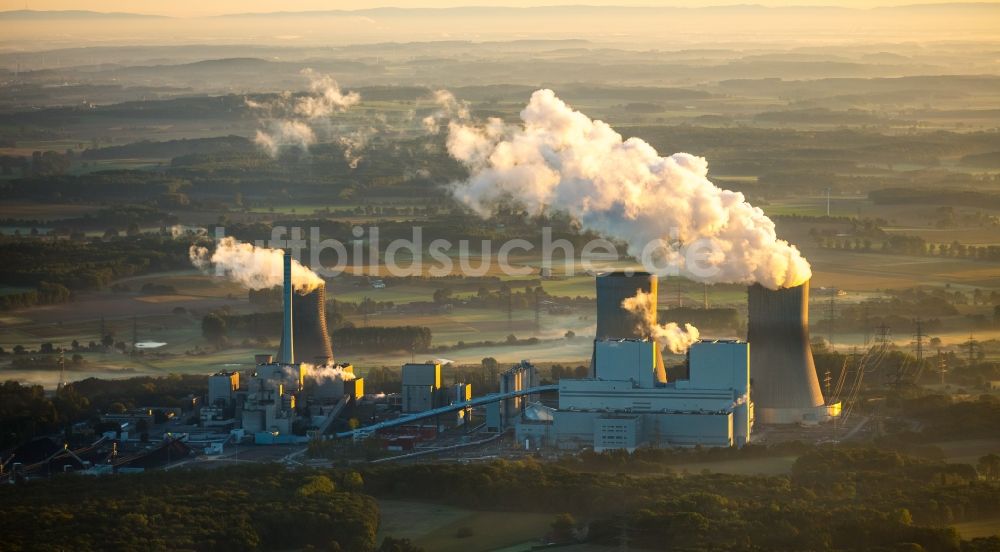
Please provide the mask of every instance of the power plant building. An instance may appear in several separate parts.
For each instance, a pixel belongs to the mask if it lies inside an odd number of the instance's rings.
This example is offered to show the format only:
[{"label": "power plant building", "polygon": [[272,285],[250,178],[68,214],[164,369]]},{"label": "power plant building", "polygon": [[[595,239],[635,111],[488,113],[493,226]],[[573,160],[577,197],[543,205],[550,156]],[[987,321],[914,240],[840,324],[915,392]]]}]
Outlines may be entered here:
[{"label": "power plant building", "polygon": [[598,313],[590,379],[560,379],[558,409],[548,409],[540,405],[531,405],[515,425],[517,440],[530,446],[575,449],[589,446],[598,451],[614,449],[634,450],[637,446],[742,446],[749,442],[754,415],[750,394],[749,347],[746,342],[735,340],[702,341],[694,344],[688,352],[689,378],[667,383],[660,347],[643,333],[644,323],[623,306],[623,302],[641,292],[648,294],[655,306],[658,292],[656,276],[641,272],[633,273],[615,272],[598,277],[596,282]]},{"label": "power plant building", "polygon": [[[244,398],[238,410],[238,417],[245,432],[254,435],[255,442],[264,443],[288,442],[299,438],[293,436],[293,427],[296,421],[298,403],[308,394],[312,402],[320,408],[346,398],[358,398],[364,393],[363,380],[354,376],[351,364],[333,365],[333,356],[325,315],[325,285],[321,284],[305,294],[296,293],[293,286],[291,253],[286,252],[283,259],[282,314],[282,333],[277,362],[268,354],[257,355],[254,369],[245,380],[240,393]],[[224,397],[227,381],[239,386],[238,375],[221,373],[210,378],[209,401]],[[340,374],[321,373],[317,370],[332,370]]]},{"label": "power plant building", "polygon": [[235,399],[235,393],[240,388],[239,377],[239,372],[235,371],[220,371],[208,377],[208,406],[227,408],[233,406]]},{"label": "power plant building", "polygon": [[564,379],[559,382],[559,404],[548,416],[524,416],[516,425],[517,440],[537,447],[552,446],[563,449],[575,449],[590,446],[599,451],[614,449],[634,450],[637,446],[742,446],[749,442],[753,423],[753,406],[749,399],[749,348],[746,342],[734,340],[697,342],[691,348],[689,354],[690,378],[664,384],[655,381],[654,342],[642,339],[596,341],[597,377],[585,379]]},{"label": "power plant building", "polygon": [[402,366],[402,412],[411,413],[426,411],[441,405],[437,399],[441,385],[441,365],[437,363],[407,363]]}]

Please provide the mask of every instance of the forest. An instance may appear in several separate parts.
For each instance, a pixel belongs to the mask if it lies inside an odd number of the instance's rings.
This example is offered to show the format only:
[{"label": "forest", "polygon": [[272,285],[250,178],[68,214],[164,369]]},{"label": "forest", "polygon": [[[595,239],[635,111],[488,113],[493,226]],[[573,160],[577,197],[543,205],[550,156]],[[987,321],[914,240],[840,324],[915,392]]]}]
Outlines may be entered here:
[{"label": "forest", "polygon": [[254,550],[308,548],[361,551],[417,550],[410,544],[387,538],[376,549],[375,534],[380,523],[376,498],[426,501],[471,509],[552,513],[567,524],[563,542],[579,541],[616,546],[625,530],[633,546],[651,550],[919,550],[949,552],[995,551],[1000,545],[1000,537],[963,540],[948,524],[1000,514],[1000,488],[970,466],[923,459],[891,451],[863,447],[829,446],[805,450],[788,476],[679,475],[669,471],[644,475],[631,469],[659,451],[612,452],[617,471],[595,471],[584,462],[540,463],[532,459],[471,464],[380,465],[354,469],[317,470],[265,464],[214,470],[177,470],[125,476],[92,478],[69,475],[0,489],[5,550],[107,549],[132,550],[186,549],[197,550]]}]

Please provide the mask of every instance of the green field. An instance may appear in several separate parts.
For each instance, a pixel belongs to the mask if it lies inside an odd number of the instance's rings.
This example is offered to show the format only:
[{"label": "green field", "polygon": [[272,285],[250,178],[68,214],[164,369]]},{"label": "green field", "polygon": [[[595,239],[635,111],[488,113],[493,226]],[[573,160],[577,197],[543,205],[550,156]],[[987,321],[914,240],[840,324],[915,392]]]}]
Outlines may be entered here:
[{"label": "green field", "polygon": [[[535,513],[491,511],[474,511],[420,502],[393,500],[380,500],[381,521],[379,539],[389,536],[412,539],[417,546],[437,552],[488,552],[522,544],[538,544],[540,539],[548,530],[555,515]],[[472,534],[467,537],[457,537],[459,529]]]},{"label": "green field", "polygon": [[954,524],[955,529],[957,530],[963,539],[983,538],[994,536],[1000,536],[1000,517],[995,519],[981,520]]}]

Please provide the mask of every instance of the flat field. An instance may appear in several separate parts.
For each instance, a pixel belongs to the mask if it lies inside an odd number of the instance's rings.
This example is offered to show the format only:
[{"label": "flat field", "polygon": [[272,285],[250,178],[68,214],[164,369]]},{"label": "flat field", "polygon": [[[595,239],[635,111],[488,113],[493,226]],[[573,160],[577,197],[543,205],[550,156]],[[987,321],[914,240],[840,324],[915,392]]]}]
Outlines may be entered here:
[{"label": "flat field", "polygon": [[[468,510],[420,502],[396,500],[379,500],[382,519],[378,539],[388,536],[412,539],[417,546],[437,552],[488,552],[521,544],[536,543],[547,531],[555,515],[535,513]],[[472,533],[467,537],[457,537],[459,530]]]}]

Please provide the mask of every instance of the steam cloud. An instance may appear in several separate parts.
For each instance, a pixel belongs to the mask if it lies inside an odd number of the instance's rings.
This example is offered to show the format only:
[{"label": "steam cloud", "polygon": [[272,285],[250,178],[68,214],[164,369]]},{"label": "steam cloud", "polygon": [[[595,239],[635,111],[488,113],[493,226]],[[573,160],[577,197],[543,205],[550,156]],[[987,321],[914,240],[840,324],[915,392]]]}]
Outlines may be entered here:
[{"label": "steam cloud", "polygon": [[356,379],[356,375],[352,372],[345,369],[339,366],[324,365],[318,366],[308,363],[302,363],[302,366],[306,368],[309,376],[316,380],[317,383],[321,384],[327,381],[351,381]]},{"label": "steam cloud", "polygon": [[[721,189],[708,180],[706,159],[681,152],[664,158],[651,146],[639,138],[624,139],[606,123],[593,120],[567,106],[550,90],[537,90],[520,114],[523,125],[509,125],[494,117],[481,126],[450,121],[447,145],[450,154],[469,168],[471,177],[452,186],[455,197],[486,217],[494,201],[513,196],[535,212],[550,208],[565,210],[588,229],[628,243],[628,254],[639,257],[648,244],[664,240],[658,261],[670,261],[702,283],[759,283],[772,289],[799,285],[811,276],[811,268],[795,246],[777,238],[774,223],[759,209],[748,204],[742,193]],[[697,242],[712,253],[688,267],[679,247]]]},{"label": "steam cloud", "polygon": [[168,231],[170,232],[172,238],[176,239],[182,237],[189,237],[206,236],[208,233],[207,229],[202,227],[179,225],[181,224],[176,224],[169,227]]},{"label": "steam cloud", "polygon": [[635,297],[625,299],[621,306],[638,317],[641,325],[638,329],[643,334],[653,339],[662,346],[666,347],[675,354],[683,353],[694,343],[699,339],[700,333],[698,329],[690,324],[685,324],[683,328],[673,322],[662,325],[656,323],[656,306],[653,294],[647,293],[640,290]]},{"label": "steam cloud", "polygon": [[469,117],[468,103],[459,100],[448,90],[441,89],[434,92],[434,101],[438,106],[438,110],[424,118],[421,122],[424,129],[427,134],[438,134],[440,130],[440,125],[442,120],[467,120]]},{"label": "steam cloud", "polygon": [[286,91],[279,95],[275,100],[260,102],[249,99],[244,100],[247,107],[259,114],[262,128],[258,129],[254,140],[256,144],[273,157],[277,157],[283,149],[294,147],[306,151],[317,142],[317,130],[327,126],[331,117],[337,113],[345,111],[360,102],[360,96],[357,92],[343,93],[337,83],[331,76],[319,74],[310,69],[305,69],[300,73],[310,80],[308,95],[296,97]]},{"label": "steam cloud", "polygon": [[313,366],[311,372],[313,378],[315,378],[319,383],[327,380],[336,381],[351,381],[356,379],[356,375],[352,372],[346,370],[338,366]]},{"label": "steam cloud", "polygon": [[[207,247],[193,246],[189,249],[189,258],[194,266],[207,273],[214,269],[217,274],[222,273],[232,280],[240,283],[250,289],[265,289],[283,285],[283,251],[240,242],[232,237],[225,237],[217,243],[214,251],[210,253]],[[308,293],[323,283],[323,279],[293,258],[292,263],[292,280],[295,290],[302,294]]]}]

